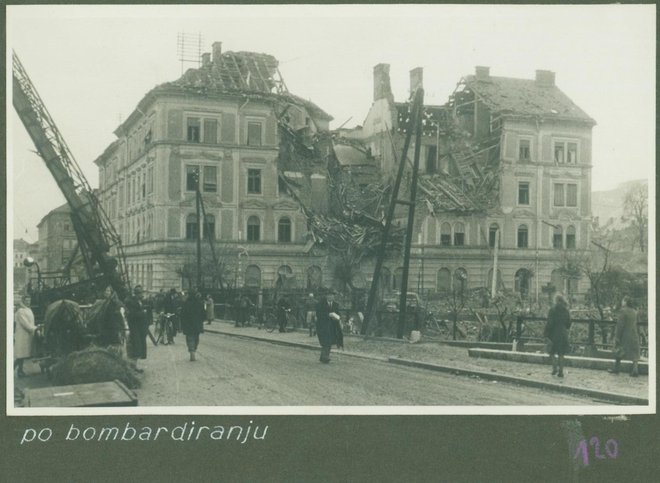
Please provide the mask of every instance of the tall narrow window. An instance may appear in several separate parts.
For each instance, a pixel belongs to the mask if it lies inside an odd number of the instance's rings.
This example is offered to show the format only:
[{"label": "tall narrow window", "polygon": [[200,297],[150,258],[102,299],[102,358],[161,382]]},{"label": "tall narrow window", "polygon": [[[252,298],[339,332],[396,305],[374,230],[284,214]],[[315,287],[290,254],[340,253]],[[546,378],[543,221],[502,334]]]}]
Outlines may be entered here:
[{"label": "tall narrow window", "polygon": [[571,207],[577,207],[577,184],[566,184],[566,206]]},{"label": "tall narrow window", "polygon": [[570,164],[577,164],[577,143],[573,143],[569,142],[568,144],[567,142],[567,162]]},{"label": "tall narrow window", "polygon": [[211,144],[217,144],[217,120],[213,119],[204,119],[204,128],[203,132],[204,138],[204,143]]},{"label": "tall narrow window", "polygon": [[247,128],[247,144],[250,146],[262,146],[262,124],[259,122],[248,122]]},{"label": "tall narrow window", "polygon": [[279,220],[278,225],[278,242],[286,243],[291,242],[292,238],[292,231],[291,222],[288,217],[284,217]]},{"label": "tall narrow window", "polygon": [[576,247],[576,232],[575,227],[571,225],[567,227],[566,234],[566,248],[569,249],[575,249]]},{"label": "tall narrow window", "polygon": [[247,241],[256,242],[260,241],[260,219],[256,216],[249,216],[247,223]]},{"label": "tall narrow window", "polygon": [[199,166],[186,166],[186,191],[195,191],[197,190],[199,175]]},{"label": "tall narrow window", "polygon": [[529,139],[520,139],[519,142],[519,156],[518,156],[520,161],[529,161],[531,158],[531,144]]},{"label": "tall narrow window", "polygon": [[204,238],[212,240],[215,239],[215,217],[212,215],[206,215],[204,224],[203,228]]},{"label": "tall narrow window", "polygon": [[197,216],[194,214],[189,214],[186,219],[186,240],[196,240],[198,236],[198,232],[199,230],[197,220]]},{"label": "tall narrow window", "polygon": [[[495,246],[497,235],[499,228],[498,224],[494,223],[490,225],[489,230],[489,247],[494,248]],[[501,246],[501,232],[500,235],[500,240],[497,241],[499,241],[498,246]]]},{"label": "tall narrow window", "polygon": [[465,228],[463,222],[459,222],[455,224],[454,231],[454,245],[457,246],[463,246],[465,243]]},{"label": "tall narrow window", "polygon": [[436,173],[437,169],[437,147],[434,145],[427,146],[426,167],[426,172],[430,174]]},{"label": "tall narrow window", "polygon": [[562,184],[554,184],[554,206],[564,206],[564,185]]},{"label": "tall narrow window", "polygon": [[562,249],[563,247],[563,236],[562,227],[560,226],[554,226],[553,229],[553,248],[556,249]]},{"label": "tall narrow window", "polygon": [[187,119],[187,141],[191,142],[200,143],[200,119],[192,117]]},{"label": "tall narrow window", "polygon": [[446,268],[440,268],[437,273],[437,281],[436,285],[439,292],[448,292],[451,288],[451,272]]},{"label": "tall narrow window", "polygon": [[451,244],[451,225],[448,223],[443,223],[441,226],[440,242],[441,246],[450,246]]},{"label": "tall narrow window", "polygon": [[530,205],[530,186],[529,182],[519,182],[518,187],[518,205]]},{"label": "tall narrow window", "polygon": [[261,169],[248,169],[247,190],[248,194],[261,194]]},{"label": "tall narrow window", "polygon": [[565,163],[565,148],[564,143],[555,143],[554,146],[554,161],[557,163],[561,164]]},{"label": "tall narrow window", "polygon": [[520,225],[518,229],[517,236],[517,247],[520,248],[527,248],[528,246],[528,229],[526,225]]},{"label": "tall narrow window", "polygon": [[216,166],[203,166],[203,192],[217,192],[217,170]]}]

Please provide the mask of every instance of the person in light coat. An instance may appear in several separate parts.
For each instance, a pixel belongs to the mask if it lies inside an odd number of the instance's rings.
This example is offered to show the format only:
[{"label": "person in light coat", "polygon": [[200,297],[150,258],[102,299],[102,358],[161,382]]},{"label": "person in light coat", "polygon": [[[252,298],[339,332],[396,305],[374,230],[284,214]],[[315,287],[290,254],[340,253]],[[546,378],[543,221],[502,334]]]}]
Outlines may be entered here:
[{"label": "person in light coat", "polygon": [[18,303],[18,309],[15,314],[14,320],[15,324],[14,355],[14,370],[17,370],[18,377],[26,376],[23,369],[24,360],[34,356],[34,338],[37,327],[35,324],[34,314],[30,308],[30,295],[24,295]]},{"label": "person in light coat", "polygon": [[614,349],[615,361],[615,366],[611,373],[616,374],[620,371],[620,364],[622,359],[626,359],[631,360],[633,364],[630,375],[637,378],[639,374],[638,366],[638,362],[640,358],[640,347],[638,331],[637,327],[638,323],[638,314],[635,309],[634,302],[630,297],[625,296],[622,301],[622,306],[616,326]]}]

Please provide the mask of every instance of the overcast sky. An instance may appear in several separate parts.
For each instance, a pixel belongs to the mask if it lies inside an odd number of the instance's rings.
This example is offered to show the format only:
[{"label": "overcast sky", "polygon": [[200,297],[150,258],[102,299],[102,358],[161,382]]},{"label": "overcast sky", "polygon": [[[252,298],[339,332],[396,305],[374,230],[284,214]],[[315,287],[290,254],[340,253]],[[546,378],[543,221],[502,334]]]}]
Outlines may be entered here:
[{"label": "overcast sky", "polygon": [[[625,180],[653,179],[655,154],[655,6],[374,6],[185,6],[51,6],[7,7],[7,45],[15,50],[92,186],[98,186],[98,173],[93,162],[114,139],[113,130],[129,115],[149,89],[182,75],[176,43],[179,31],[202,36],[202,52],[210,51],[213,41],[222,41],[224,50],[272,53],[280,62],[280,71],[290,92],[313,101],[336,118],[331,127],[361,125],[372,102],[372,67],[379,63],[389,63],[394,97],[401,102],[408,98],[409,70],[423,66],[427,104],[444,104],[461,76],[473,73],[475,65],[490,66],[492,75],[533,79],[536,68],[555,71],[557,85],[599,124],[593,130],[593,190],[612,189]],[[9,213],[14,212],[14,238],[36,241],[36,226],[43,216],[65,201],[32,144],[9,101],[8,123]]]}]

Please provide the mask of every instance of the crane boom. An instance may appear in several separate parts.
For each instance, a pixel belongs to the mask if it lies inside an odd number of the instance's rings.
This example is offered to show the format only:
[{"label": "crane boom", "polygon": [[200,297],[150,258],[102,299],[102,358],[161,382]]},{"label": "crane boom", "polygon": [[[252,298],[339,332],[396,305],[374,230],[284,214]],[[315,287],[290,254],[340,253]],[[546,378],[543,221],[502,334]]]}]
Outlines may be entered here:
[{"label": "crane boom", "polygon": [[[15,52],[13,52],[13,105],[33,142],[40,156],[53,176],[71,209],[71,217],[81,251],[86,260],[89,272],[93,272],[92,267],[94,265],[122,300],[127,296],[130,290],[120,238],[72,154]],[[87,273],[91,279],[97,277],[99,273]],[[115,250],[115,256],[111,255],[111,250]]]}]

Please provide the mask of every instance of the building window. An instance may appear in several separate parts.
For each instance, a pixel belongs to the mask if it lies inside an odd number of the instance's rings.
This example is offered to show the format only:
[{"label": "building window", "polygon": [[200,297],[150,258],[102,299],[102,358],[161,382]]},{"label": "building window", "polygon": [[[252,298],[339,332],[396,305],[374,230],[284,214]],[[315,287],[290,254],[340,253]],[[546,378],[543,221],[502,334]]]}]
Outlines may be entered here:
[{"label": "building window", "polygon": [[451,288],[451,275],[450,271],[446,268],[440,268],[437,273],[437,288],[438,292],[448,292]]},{"label": "building window", "polygon": [[575,249],[576,247],[576,232],[575,227],[571,225],[571,226],[567,227],[566,234],[566,248],[569,249]]},{"label": "building window", "polygon": [[578,145],[576,142],[572,142],[556,141],[554,144],[554,161],[559,164],[577,164],[578,160]]},{"label": "building window", "polygon": [[558,206],[577,207],[577,184],[570,184],[554,183],[554,206]]},{"label": "building window", "polygon": [[562,164],[565,162],[565,148],[564,143],[555,143],[554,146],[554,159],[555,163]]},{"label": "building window", "polygon": [[186,240],[196,240],[198,236],[199,229],[198,227],[197,216],[194,214],[189,214],[186,219]]},{"label": "building window", "polygon": [[188,117],[187,120],[187,141],[189,142],[200,143],[200,134],[201,128],[200,123],[200,119],[195,117]]},{"label": "building window", "polygon": [[245,274],[245,279],[244,284],[246,287],[250,287],[259,288],[261,285],[261,269],[256,265],[250,265],[246,267]]},{"label": "building window", "polygon": [[[497,235],[499,228],[498,224],[494,223],[490,225],[489,230],[489,247],[494,248],[495,246]],[[498,247],[501,246],[501,240],[502,239],[498,240]]]},{"label": "building window", "polygon": [[247,186],[247,194],[261,194],[261,169],[248,169]]},{"label": "building window", "polygon": [[215,239],[215,217],[212,215],[206,215],[204,225],[203,227],[204,239],[211,240]]},{"label": "building window", "polygon": [[529,139],[519,139],[519,153],[518,157],[520,161],[531,161],[531,143]]},{"label": "building window", "polygon": [[217,137],[218,125],[217,120],[213,119],[204,119],[203,124],[203,137],[204,143],[211,144],[217,144]]},{"label": "building window", "polygon": [[432,174],[436,173],[437,169],[437,147],[434,145],[427,146],[426,165],[426,171],[428,174]]},{"label": "building window", "polygon": [[577,143],[569,143],[571,142],[567,143],[567,163],[572,164],[577,164]]},{"label": "building window", "polygon": [[532,273],[528,270],[523,268],[518,270],[515,274],[514,281],[514,286],[515,292],[519,293],[523,299],[528,297],[530,291],[531,285]]},{"label": "building window", "polygon": [[518,205],[530,205],[530,187],[529,182],[519,182],[518,187]]},{"label": "building window", "polygon": [[517,247],[520,248],[527,248],[528,246],[528,229],[526,225],[521,225],[518,227],[517,238]]},{"label": "building window", "polygon": [[563,236],[562,227],[560,226],[554,226],[553,229],[553,238],[552,245],[554,249],[562,249],[563,247]]},{"label": "building window", "polygon": [[204,192],[217,192],[217,170],[216,166],[203,166],[203,182],[202,184]]},{"label": "building window", "polygon": [[319,266],[313,265],[308,268],[307,273],[307,289],[317,289],[323,286],[322,270]]},{"label": "building window", "polygon": [[252,146],[262,146],[262,126],[261,122],[248,122],[247,127],[247,145]]},{"label": "building window", "polygon": [[278,242],[289,243],[292,239],[292,228],[290,219],[288,217],[284,217],[279,220],[278,225]]},{"label": "building window", "polygon": [[186,191],[195,191],[197,190],[199,174],[199,166],[186,166]]},{"label": "building window", "polygon": [[464,224],[460,222],[459,222],[455,224],[454,233],[454,245],[457,246],[463,246],[465,243],[465,231]]},{"label": "building window", "polygon": [[256,242],[260,241],[260,219],[256,216],[249,216],[247,223],[247,241]]},{"label": "building window", "polygon": [[441,225],[440,242],[441,246],[450,246],[451,244],[451,225],[448,223],[444,223]]}]

